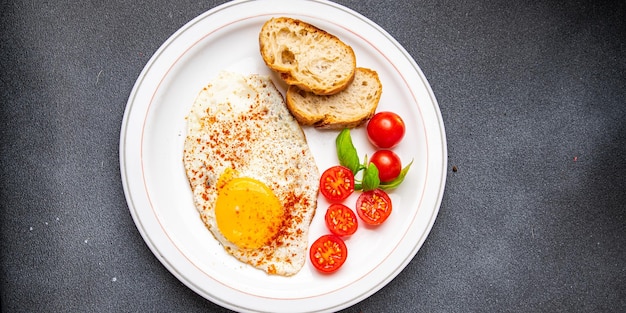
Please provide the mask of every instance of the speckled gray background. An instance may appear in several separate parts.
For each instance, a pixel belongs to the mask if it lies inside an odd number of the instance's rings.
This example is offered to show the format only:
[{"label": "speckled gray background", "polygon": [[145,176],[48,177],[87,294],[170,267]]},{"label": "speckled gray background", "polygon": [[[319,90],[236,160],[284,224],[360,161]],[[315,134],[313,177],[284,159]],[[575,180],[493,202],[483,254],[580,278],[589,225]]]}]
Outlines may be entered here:
[{"label": "speckled gray background", "polygon": [[[344,312],[626,312],[626,1],[371,1],[342,0],[338,2],[372,19],[397,39],[418,62],[437,96],[447,131],[449,165],[446,189],[438,219],[422,249],[399,276],[378,292]],[[125,105],[136,78],[152,54],[174,32],[191,19],[224,1],[93,1],[88,2],[0,1],[0,90],[1,302],[2,312],[227,312],[188,289],[162,266],[143,241],[130,216],[122,190],[118,158],[119,133]]]}]

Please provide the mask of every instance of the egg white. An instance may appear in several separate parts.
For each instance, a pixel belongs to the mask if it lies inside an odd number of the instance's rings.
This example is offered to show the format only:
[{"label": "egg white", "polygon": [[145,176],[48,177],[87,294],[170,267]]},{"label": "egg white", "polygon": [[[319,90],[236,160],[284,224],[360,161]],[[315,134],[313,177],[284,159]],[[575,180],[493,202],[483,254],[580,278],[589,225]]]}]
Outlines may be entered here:
[{"label": "egg white", "polygon": [[[224,248],[237,259],[271,274],[288,276],[296,274],[304,265],[307,255],[309,225],[314,215],[317,203],[319,172],[302,130],[286,108],[282,94],[277,90],[269,77],[258,75],[245,76],[237,73],[222,72],[200,91],[187,118],[188,129],[184,147],[183,163],[193,193],[194,203],[207,227]],[[217,226],[215,215],[215,205],[217,198],[217,181],[227,168],[235,171],[237,177],[249,177],[265,183],[275,194],[287,214],[278,235],[271,243],[258,249],[242,249],[226,239]]]}]

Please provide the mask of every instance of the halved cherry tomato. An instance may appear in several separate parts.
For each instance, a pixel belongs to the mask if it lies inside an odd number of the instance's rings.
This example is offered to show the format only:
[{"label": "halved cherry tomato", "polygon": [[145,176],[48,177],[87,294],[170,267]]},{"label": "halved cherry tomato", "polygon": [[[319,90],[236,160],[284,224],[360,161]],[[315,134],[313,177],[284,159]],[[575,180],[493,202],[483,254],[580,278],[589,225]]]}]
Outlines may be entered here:
[{"label": "halved cherry tomato", "polygon": [[404,136],[405,132],[405,124],[401,117],[395,113],[391,112],[379,112],[371,118],[367,125],[367,132],[368,138],[373,145],[379,148],[392,148],[398,144]]},{"label": "halved cherry tomato", "polygon": [[388,218],[392,210],[392,205],[391,200],[386,192],[380,189],[376,189],[368,191],[362,193],[357,200],[356,205],[356,210],[358,215],[366,224],[373,225],[380,225]]},{"label": "halved cherry tomato", "polygon": [[402,166],[400,158],[397,154],[390,150],[378,150],[370,157],[370,162],[375,164],[379,172],[379,178],[381,182],[390,182],[397,178],[401,174]]},{"label": "halved cherry tomato", "polygon": [[339,237],[335,235],[323,235],[312,244],[310,251],[310,259],[314,267],[319,271],[325,273],[332,273],[338,270],[346,260],[348,252],[347,248],[343,240]]},{"label": "halved cherry tomato", "polygon": [[344,200],[354,192],[354,176],[351,170],[343,166],[338,165],[330,168],[323,172],[320,179],[320,191],[330,202],[339,202]]},{"label": "halved cherry tomato", "polygon": [[330,205],[326,212],[325,217],[325,221],[328,228],[330,232],[338,236],[347,236],[351,235],[355,233],[358,227],[358,222],[355,213],[348,207],[342,204],[335,203]]}]

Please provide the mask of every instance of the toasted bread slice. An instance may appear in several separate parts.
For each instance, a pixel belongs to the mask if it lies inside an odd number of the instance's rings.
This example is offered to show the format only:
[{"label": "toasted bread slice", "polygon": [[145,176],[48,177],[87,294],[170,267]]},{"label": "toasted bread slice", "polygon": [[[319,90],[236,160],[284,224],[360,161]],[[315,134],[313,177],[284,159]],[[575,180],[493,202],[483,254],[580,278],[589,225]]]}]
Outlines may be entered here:
[{"label": "toasted bread slice", "polygon": [[364,68],[357,68],[352,83],[343,91],[334,95],[326,96],[321,96],[302,90],[295,86],[290,86],[287,91],[286,96],[286,103],[289,110],[301,125],[312,125],[318,128],[334,129],[358,127],[371,118],[375,112],[382,94],[382,85],[376,72],[370,69]]},{"label": "toasted bread slice", "polygon": [[310,24],[296,19],[285,17],[279,17],[268,20],[263,26],[259,34],[260,53],[264,61],[270,69],[280,74],[281,78],[289,85],[294,85],[303,90],[320,95],[332,95],[346,88],[353,78],[356,66],[356,57],[352,48],[333,35]]}]

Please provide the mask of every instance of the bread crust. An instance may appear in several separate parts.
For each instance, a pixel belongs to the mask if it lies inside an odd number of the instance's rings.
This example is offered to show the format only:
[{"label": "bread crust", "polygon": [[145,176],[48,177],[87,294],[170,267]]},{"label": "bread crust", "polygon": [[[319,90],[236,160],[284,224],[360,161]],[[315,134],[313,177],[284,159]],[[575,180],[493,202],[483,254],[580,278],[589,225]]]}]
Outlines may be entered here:
[{"label": "bread crust", "polygon": [[263,26],[259,34],[259,45],[260,53],[266,65],[272,70],[278,73],[287,84],[296,86],[301,89],[319,95],[332,95],[344,90],[352,82],[356,68],[356,57],[352,48],[337,37],[315,26],[300,20],[287,17],[278,17],[269,19]]},{"label": "bread crust", "polygon": [[286,93],[286,101],[287,107],[292,114],[301,125],[310,126],[325,129],[331,129],[354,128],[362,125],[374,115],[382,94],[382,84],[376,71],[366,68],[356,68],[354,80],[345,90],[337,94],[325,96],[315,94],[301,89],[296,86],[290,86]]}]

